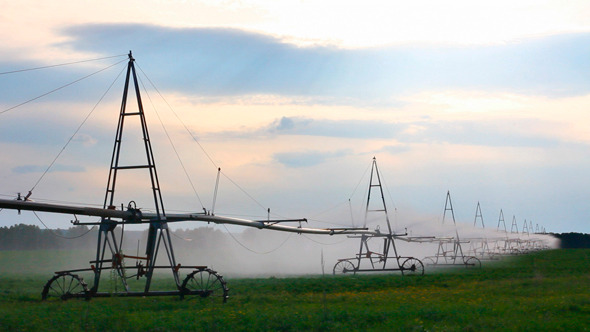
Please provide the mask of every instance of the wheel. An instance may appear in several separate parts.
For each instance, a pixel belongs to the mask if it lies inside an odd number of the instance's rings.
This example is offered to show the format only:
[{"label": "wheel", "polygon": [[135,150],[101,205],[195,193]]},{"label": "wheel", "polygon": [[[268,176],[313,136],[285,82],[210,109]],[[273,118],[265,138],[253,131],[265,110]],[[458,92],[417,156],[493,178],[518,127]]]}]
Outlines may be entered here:
[{"label": "wheel", "polygon": [[56,275],[47,282],[42,291],[42,300],[58,299],[63,300],[67,300],[71,298],[80,298],[89,299],[89,291],[87,285],[82,278],[77,275],[67,272]]},{"label": "wheel", "polygon": [[403,275],[417,275],[421,276],[424,275],[424,265],[419,259],[411,257],[402,262],[401,269]]},{"label": "wheel", "polygon": [[355,267],[353,263],[348,260],[343,260],[336,263],[333,269],[333,273],[334,275],[347,273],[349,272],[353,272],[355,271]]},{"label": "wheel", "polygon": [[424,257],[422,261],[424,266],[432,266],[436,265],[436,264],[435,260],[431,257]]},{"label": "wheel", "polygon": [[181,298],[183,298],[187,295],[198,295],[202,298],[221,298],[223,303],[227,302],[228,294],[228,290],[226,283],[221,275],[217,274],[217,272],[207,268],[201,268],[203,269],[196,270],[191,273],[185,278],[181,287]]},{"label": "wheel", "polygon": [[481,262],[478,258],[471,256],[465,259],[464,263],[466,267],[467,268],[481,268]]}]

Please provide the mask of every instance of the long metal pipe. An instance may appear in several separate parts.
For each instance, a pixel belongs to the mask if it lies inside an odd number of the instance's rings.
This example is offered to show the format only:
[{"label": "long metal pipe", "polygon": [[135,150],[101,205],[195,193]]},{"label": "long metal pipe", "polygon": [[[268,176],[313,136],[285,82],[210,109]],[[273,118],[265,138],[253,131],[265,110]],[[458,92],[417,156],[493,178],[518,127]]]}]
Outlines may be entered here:
[{"label": "long metal pipe", "polygon": [[134,214],[130,211],[105,209],[101,208],[83,207],[34,202],[34,201],[0,199],[0,208],[6,209],[21,210],[56,213],[81,215],[88,216],[93,216],[109,218],[117,218],[127,220],[134,219]]},{"label": "long metal pipe", "polygon": [[[208,214],[202,213],[174,214],[167,214],[165,222],[195,221],[219,224],[228,224],[265,229],[303,234],[312,234],[335,235],[339,234],[385,236],[388,235],[377,231],[371,231],[365,228],[324,228],[326,229],[289,226],[276,223],[272,221],[258,221],[238,218],[218,216]],[[79,215],[121,219],[125,222],[134,223],[146,223],[158,221],[159,216],[155,213],[143,213],[137,209],[119,210],[51,204],[20,200],[12,200],[0,199],[0,208],[18,210],[24,210]],[[304,218],[299,221],[306,221]]]}]

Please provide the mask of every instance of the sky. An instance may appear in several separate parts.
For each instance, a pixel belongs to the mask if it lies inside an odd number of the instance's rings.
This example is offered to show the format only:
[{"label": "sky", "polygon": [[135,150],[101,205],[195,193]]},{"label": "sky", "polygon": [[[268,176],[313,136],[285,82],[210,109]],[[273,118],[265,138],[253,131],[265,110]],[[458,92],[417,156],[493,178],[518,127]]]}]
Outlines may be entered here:
[{"label": "sky", "polygon": [[[142,96],[167,211],[214,210],[215,214],[266,219],[269,207],[272,217],[309,218],[309,227],[341,227],[361,224],[372,158],[377,159],[389,210],[395,214],[395,228],[422,235],[441,222],[448,190],[458,224],[473,225],[479,201],[486,229],[497,229],[501,210],[508,228],[514,220],[520,229],[526,224],[551,232],[589,232],[590,162],[590,4],[586,1],[276,1],[1,1],[0,21],[0,196],[6,199],[33,189],[32,199],[102,206],[123,88],[126,55],[132,50],[142,87]],[[147,174],[135,173],[121,177],[117,190],[118,205],[134,201],[148,211],[151,205]],[[141,142],[137,141],[137,126],[130,125],[122,160],[131,163],[142,158]],[[0,226],[41,222],[28,212],[0,211]],[[39,215],[50,228],[68,228],[74,216]],[[80,63],[29,71],[9,72],[72,62]],[[214,196],[218,168],[222,169],[217,192]]]}]

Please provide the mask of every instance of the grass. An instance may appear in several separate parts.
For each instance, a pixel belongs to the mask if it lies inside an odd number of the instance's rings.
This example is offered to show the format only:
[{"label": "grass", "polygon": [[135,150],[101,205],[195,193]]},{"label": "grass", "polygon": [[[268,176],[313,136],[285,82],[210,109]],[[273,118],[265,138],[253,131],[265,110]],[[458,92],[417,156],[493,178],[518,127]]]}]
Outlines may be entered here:
[{"label": "grass", "polygon": [[[2,274],[0,280],[0,330],[32,330],[149,331],[205,330],[218,331],[291,331],[314,330],[318,331],[347,330],[455,331],[516,330],[522,331],[557,330],[582,331],[590,327],[590,250],[552,250],[507,259],[478,270],[457,269],[443,273],[430,273],[422,277],[404,277],[393,274],[380,274],[337,277],[329,276],[321,277],[235,279],[227,280],[230,290],[230,298],[226,304],[195,298],[182,301],[175,297],[121,298],[97,298],[90,301],[76,300],[55,303],[40,302],[40,291],[49,276]],[[156,288],[170,281],[157,279]],[[0,252],[0,263],[4,264],[3,257]]]}]

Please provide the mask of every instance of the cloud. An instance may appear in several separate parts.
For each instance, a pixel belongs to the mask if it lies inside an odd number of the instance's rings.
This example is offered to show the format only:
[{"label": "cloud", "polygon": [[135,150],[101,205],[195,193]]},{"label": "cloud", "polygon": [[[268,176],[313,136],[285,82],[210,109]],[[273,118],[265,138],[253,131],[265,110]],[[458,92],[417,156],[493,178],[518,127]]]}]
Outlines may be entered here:
[{"label": "cloud", "polygon": [[306,117],[288,117],[284,116],[265,126],[238,131],[214,133],[210,135],[226,137],[245,138],[266,137],[270,135],[282,135],[309,136],[352,139],[391,139],[400,144],[387,146],[384,151],[395,154],[408,150],[407,144],[420,143],[441,143],[501,147],[552,147],[567,143],[550,134],[540,133],[526,129],[531,128],[555,127],[556,125],[543,120],[531,119],[508,120],[502,118],[494,120],[472,120],[436,121],[426,120],[396,123],[372,120],[342,120],[314,119]]},{"label": "cloud", "polygon": [[77,26],[65,29],[64,33],[74,39],[65,45],[72,48],[109,54],[124,49],[132,49],[142,65],[157,77],[156,81],[165,81],[167,88],[178,89],[197,95],[234,95],[260,93],[269,93],[295,95],[318,95],[327,94],[327,90],[344,76],[358,71],[360,66],[348,61],[348,52],[329,48],[300,48],[267,35],[248,32],[242,30],[221,28],[201,28],[183,29],[144,25],[105,25]]},{"label": "cloud", "polygon": [[[23,165],[12,168],[12,172],[17,174],[36,173],[40,173],[45,172],[48,166],[38,165]],[[55,164],[50,168],[48,172],[61,172],[78,173],[87,171],[85,167],[72,165]]]},{"label": "cloud", "polygon": [[[282,132],[287,130],[291,130],[295,128],[295,123],[294,119],[287,117],[282,117],[274,127],[278,132]],[[305,125],[310,122],[311,122],[311,120],[307,120],[302,124]]]},{"label": "cloud", "polygon": [[[343,49],[332,46],[300,47],[273,36],[243,30],[226,28],[175,28],[144,24],[84,24],[66,27],[60,31],[68,40],[54,46],[80,52],[91,52],[103,55],[126,54],[130,48],[134,53],[142,76],[144,71],[161,90],[214,99],[233,96],[245,96],[258,94],[287,96],[301,100],[305,103],[364,105],[399,105],[400,96],[417,92],[454,89],[506,91],[513,93],[559,96],[580,95],[590,91],[590,82],[585,75],[590,69],[590,33],[558,35],[502,45],[464,47],[432,45],[412,45],[357,49]],[[0,81],[3,103],[8,103],[0,111],[74,81],[124,58],[117,58],[98,62],[4,75]],[[47,96],[42,100],[97,100],[124,64],[120,65]],[[0,63],[0,72],[51,65],[56,63],[39,63],[6,59]],[[119,98],[118,94],[109,94],[109,98]]]},{"label": "cloud", "polygon": [[321,164],[325,162],[326,160],[338,157],[341,157],[352,154],[352,150],[341,150],[335,152],[313,151],[297,152],[293,152],[277,153],[273,155],[273,159],[282,164],[288,167],[298,168],[305,167],[309,167]]},{"label": "cloud", "polygon": [[530,94],[543,94],[557,96],[583,94],[590,90],[590,82],[584,74],[590,69],[590,59],[586,56],[590,50],[590,34],[559,35],[501,45],[470,47],[408,46],[356,49],[343,49],[325,46],[299,47],[269,35],[228,28],[173,28],[143,24],[92,24],[72,26],[61,31],[70,39],[60,46],[80,51],[88,51],[111,55],[131,48],[142,67],[161,88],[199,96],[223,96],[267,94],[329,98],[334,102],[362,102],[375,104],[395,100],[396,96],[423,90],[452,89],[487,89]]},{"label": "cloud", "polygon": [[271,134],[284,135],[299,135],[346,138],[390,138],[395,137],[398,132],[402,130],[405,126],[404,124],[388,123],[382,121],[340,120],[316,119],[301,117],[283,117],[280,119],[276,120],[263,130]]},{"label": "cloud", "polygon": [[80,143],[85,147],[87,147],[95,145],[97,143],[97,139],[96,139],[90,135],[86,134],[76,134],[76,135],[72,140],[75,142]]}]

